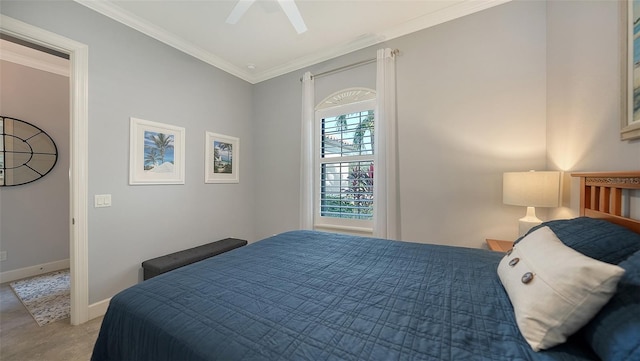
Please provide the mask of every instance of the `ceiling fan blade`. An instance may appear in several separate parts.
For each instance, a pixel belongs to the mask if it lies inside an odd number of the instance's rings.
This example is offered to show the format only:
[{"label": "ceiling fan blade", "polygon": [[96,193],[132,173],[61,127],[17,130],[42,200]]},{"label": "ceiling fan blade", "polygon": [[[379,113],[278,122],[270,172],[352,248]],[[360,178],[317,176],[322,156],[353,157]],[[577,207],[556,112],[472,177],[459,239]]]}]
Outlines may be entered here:
[{"label": "ceiling fan blade", "polygon": [[294,1],[295,0],[278,0],[281,7],[297,32],[299,34],[306,32],[307,28],[305,23]]},{"label": "ceiling fan blade", "polygon": [[236,24],[242,16],[249,8],[255,1],[256,0],[238,0],[237,4],[229,15],[226,20],[226,23],[231,24]]}]

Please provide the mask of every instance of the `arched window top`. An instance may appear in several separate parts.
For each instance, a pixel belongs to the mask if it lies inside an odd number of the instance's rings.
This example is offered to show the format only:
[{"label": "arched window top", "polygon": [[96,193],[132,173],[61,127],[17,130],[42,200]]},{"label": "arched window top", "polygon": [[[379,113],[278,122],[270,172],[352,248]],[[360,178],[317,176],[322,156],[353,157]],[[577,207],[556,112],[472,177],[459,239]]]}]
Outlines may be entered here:
[{"label": "arched window top", "polygon": [[376,91],[371,89],[365,88],[347,88],[334,93],[325,98],[325,99],[316,106],[316,110],[320,110],[339,106],[347,104],[355,103],[375,99],[376,97]]}]

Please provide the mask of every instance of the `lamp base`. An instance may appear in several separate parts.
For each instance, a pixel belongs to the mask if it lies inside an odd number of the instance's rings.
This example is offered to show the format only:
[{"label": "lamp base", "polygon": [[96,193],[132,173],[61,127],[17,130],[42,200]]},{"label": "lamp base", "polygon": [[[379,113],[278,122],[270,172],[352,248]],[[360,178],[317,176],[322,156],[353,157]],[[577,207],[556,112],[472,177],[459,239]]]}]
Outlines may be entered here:
[{"label": "lamp base", "polygon": [[523,236],[532,228],[542,223],[542,220],[536,217],[535,211],[535,207],[527,207],[527,212],[525,216],[519,220],[519,236]]}]

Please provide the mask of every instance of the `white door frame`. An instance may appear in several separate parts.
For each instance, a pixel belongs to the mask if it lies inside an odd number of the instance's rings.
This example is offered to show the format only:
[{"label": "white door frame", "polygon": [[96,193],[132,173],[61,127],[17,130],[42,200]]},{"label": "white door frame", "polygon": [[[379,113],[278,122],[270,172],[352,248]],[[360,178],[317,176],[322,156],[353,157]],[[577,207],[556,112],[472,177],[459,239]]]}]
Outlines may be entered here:
[{"label": "white door frame", "polygon": [[87,225],[88,191],[88,46],[75,41],[17,20],[7,16],[0,14],[0,30],[9,35],[21,39],[65,53],[70,55],[70,127],[71,131],[70,144],[70,255],[71,290],[71,325],[78,325],[88,321],[88,229]]}]

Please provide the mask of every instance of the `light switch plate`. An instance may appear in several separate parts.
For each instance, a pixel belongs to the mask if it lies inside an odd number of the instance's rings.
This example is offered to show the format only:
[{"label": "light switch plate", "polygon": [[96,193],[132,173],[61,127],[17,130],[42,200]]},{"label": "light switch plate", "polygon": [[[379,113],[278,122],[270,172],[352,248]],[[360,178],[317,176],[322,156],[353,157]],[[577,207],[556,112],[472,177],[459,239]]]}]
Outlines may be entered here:
[{"label": "light switch plate", "polygon": [[102,194],[100,195],[95,195],[94,198],[94,207],[97,208],[106,207],[110,207],[111,205],[111,194]]}]

